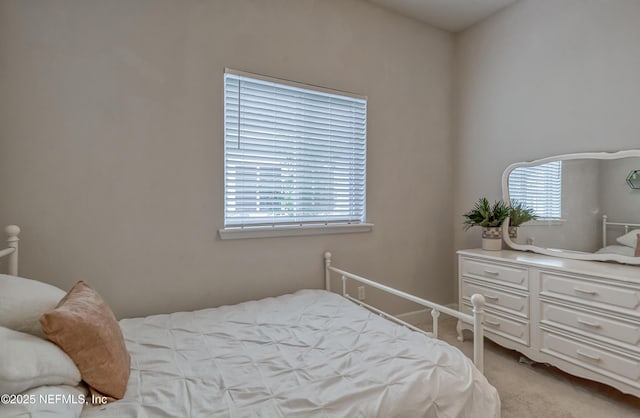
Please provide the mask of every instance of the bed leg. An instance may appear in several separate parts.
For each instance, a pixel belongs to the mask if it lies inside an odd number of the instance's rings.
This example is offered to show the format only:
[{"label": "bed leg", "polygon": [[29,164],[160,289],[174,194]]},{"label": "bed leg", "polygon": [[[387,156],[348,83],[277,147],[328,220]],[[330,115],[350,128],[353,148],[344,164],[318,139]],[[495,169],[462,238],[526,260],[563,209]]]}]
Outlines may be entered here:
[{"label": "bed leg", "polygon": [[15,225],[10,225],[5,228],[5,231],[8,236],[7,240],[9,248],[15,248],[14,252],[8,256],[8,271],[9,275],[18,276],[18,243],[19,239],[18,236],[20,232],[20,228]]},{"label": "bed leg", "polygon": [[483,348],[484,340],[484,332],[483,328],[485,297],[479,294],[475,294],[471,296],[471,302],[473,306],[474,328],[474,364],[482,374],[483,372],[484,346]]}]

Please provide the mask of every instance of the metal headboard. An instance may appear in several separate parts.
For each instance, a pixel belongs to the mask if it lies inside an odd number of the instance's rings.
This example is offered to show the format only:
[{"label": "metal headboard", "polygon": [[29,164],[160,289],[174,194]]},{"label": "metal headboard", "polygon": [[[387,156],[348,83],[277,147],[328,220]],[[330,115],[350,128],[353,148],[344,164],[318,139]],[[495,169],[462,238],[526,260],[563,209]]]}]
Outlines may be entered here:
[{"label": "metal headboard", "polygon": [[607,247],[607,230],[608,226],[620,226],[624,227],[624,233],[627,234],[630,227],[640,227],[640,224],[634,223],[608,222],[608,215],[602,215],[602,247]]},{"label": "metal headboard", "polygon": [[15,225],[8,225],[5,229],[7,236],[7,241],[8,245],[6,249],[0,250],[0,258],[3,257],[8,256],[8,274],[16,276],[18,275],[18,243],[19,239],[18,236],[20,232],[20,228]]}]

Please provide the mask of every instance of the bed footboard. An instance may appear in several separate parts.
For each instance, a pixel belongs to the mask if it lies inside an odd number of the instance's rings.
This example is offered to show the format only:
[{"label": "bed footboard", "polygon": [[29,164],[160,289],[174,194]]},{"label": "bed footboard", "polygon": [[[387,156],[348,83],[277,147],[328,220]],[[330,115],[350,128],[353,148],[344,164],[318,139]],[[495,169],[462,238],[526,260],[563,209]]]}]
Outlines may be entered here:
[{"label": "bed footboard", "polygon": [[[438,338],[438,319],[441,312],[467,323],[473,324],[474,346],[473,362],[479,371],[483,373],[484,349],[484,334],[483,327],[485,298],[479,294],[472,295],[471,300],[473,307],[473,316],[464,313],[393,288],[342,270],[331,265],[331,253],[327,252],[324,254],[325,264],[325,289],[331,291],[331,271],[341,275],[342,285],[342,295],[346,298],[408,328]],[[423,330],[398,318],[349,295],[346,289],[346,283],[349,279],[359,282],[418,304],[430,309],[433,322],[433,331],[430,333]]]}]

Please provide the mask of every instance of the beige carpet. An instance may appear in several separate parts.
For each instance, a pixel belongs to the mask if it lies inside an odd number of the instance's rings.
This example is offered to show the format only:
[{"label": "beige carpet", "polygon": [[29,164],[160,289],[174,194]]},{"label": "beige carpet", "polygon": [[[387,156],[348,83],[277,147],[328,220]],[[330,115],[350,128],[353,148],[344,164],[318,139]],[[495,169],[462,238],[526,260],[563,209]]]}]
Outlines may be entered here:
[{"label": "beige carpet", "polygon": [[[490,383],[498,390],[502,404],[502,418],[640,418],[640,399],[629,395],[625,395],[614,389],[604,385],[571,376],[555,368],[540,364],[527,365],[519,362],[520,356],[517,352],[506,349],[485,339],[485,374]],[[439,320],[440,338],[459,348],[468,356],[472,356],[472,334],[465,330],[465,343],[459,343],[456,339],[455,320],[448,318]],[[430,325],[425,325],[421,328],[429,329]]]}]

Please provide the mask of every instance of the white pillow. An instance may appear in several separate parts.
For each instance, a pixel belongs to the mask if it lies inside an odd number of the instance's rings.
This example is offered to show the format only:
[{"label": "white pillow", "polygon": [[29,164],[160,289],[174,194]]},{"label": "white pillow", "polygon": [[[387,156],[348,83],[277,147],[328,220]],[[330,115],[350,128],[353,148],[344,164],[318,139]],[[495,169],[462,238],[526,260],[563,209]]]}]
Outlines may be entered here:
[{"label": "white pillow", "polygon": [[20,277],[0,274],[0,326],[35,335],[45,338],[38,320],[44,313],[54,308],[62,297],[66,295],[64,291],[52,285]]},{"label": "white pillow", "polygon": [[43,385],[78,385],[81,379],[80,372],[68,355],[52,342],[31,335],[6,328],[0,326],[0,394],[18,394],[26,390]]},{"label": "white pillow", "polygon": [[82,387],[60,386],[42,386],[22,393],[9,399],[9,403],[0,404],[0,416],[4,418],[23,418],[27,417],[50,418],[79,418],[82,412],[84,403],[88,398],[87,390]]},{"label": "white pillow", "polygon": [[638,239],[638,234],[640,234],[640,229],[636,229],[631,231],[624,235],[617,238],[617,242],[628,247],[635,248],[636,248]]}]

